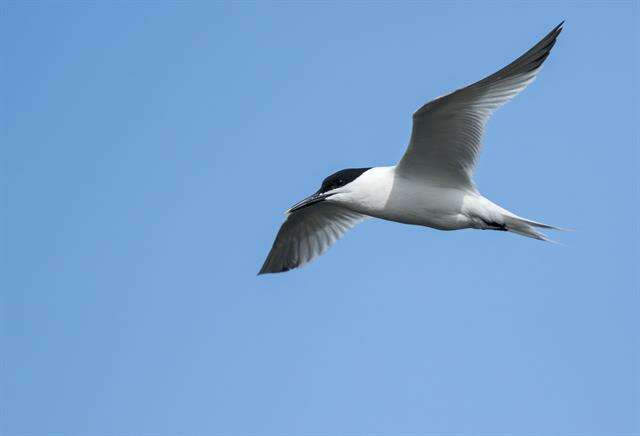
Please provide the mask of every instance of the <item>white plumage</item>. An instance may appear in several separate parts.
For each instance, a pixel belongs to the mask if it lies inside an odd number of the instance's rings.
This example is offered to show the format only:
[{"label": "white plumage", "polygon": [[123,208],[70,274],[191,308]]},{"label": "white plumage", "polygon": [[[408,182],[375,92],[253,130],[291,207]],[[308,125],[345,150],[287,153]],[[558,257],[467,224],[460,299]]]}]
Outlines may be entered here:
[{"label": "white plumage", "polygon": [[287,217],[259,274],[285,271],[301,266],[322,254],[349,229],[367,217],[374,217],[403,223],[421,225],[443,230],[453,230],[467,228],[502,230],[542,240],[549,240],[534,228],[558,229],[551,226],[522,218],[500,207],[481,195],[473,182],[473,175],[486,123],[493,112],[520,92],[535,79],[562,29],[562,22],[533,47],[509,65],[480,81],[429,102],[414,113],[412,134],[407,151],[396,166],[344,170],[327,177],[318,192],[297,204],[288,211]]}]

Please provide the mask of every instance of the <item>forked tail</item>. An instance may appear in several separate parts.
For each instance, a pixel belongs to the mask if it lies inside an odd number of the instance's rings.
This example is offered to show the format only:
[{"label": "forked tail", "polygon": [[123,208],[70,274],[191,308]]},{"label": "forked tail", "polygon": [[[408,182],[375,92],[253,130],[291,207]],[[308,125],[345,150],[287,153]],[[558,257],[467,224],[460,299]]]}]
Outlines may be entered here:
[{"label": "forked tail", "polygon": [[537,230],[539,228],[553,230],[566,230],[561,228],[534,221],[525,219],[524,219],[509,212],[503,215],[505,226],[507,231],[515,233],[524,236],[544,241],[555,242]]},{"label": "forked tail", "polygon": [[477,196],[467,202],[468,207],[467,212],[473,222],[472,227],[480,229],[488,229],[506,231],[543,241],[554,242],[537,229],[560,230],[567,230],[565,229],[523,218],[494,203],[485,197]]}]

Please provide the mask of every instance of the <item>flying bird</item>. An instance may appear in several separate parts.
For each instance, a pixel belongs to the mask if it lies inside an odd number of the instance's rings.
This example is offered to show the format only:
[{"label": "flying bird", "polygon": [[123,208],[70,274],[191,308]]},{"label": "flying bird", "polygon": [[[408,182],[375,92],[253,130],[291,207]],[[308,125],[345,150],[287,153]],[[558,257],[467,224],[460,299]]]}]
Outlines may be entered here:
[{"label": "flying bird", "polygon": [[562,30],[564,20],[528,51],[507,66],[480,81],[428,102],[413,114],[413,123],[409,146],[398,164],[393,166],[344,169],[324,178],[319,190],[290,208],[259,274],[284,272],[304,265],[322,254],[347,231],[363,220],[370,217],[444,230],[473,229],[505,231],[544,241],[550,240],[537,228],[561,230],[552,226],[520,217],[483,197],[473,182],[473,173],[480,150],[485,125],[492,113],[519,93],[535,79]]}]

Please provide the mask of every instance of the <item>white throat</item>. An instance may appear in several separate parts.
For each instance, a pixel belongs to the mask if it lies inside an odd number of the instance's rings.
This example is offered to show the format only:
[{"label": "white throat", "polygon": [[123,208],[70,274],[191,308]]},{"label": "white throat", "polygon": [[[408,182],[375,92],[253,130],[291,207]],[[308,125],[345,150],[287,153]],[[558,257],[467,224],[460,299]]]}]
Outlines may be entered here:
[{"label": "white throat", "polygon": [[396,178],[395,173],[395,166],[387,167],[375,167],[366,171],[353,181],[345,186],[337,190],[338,192],[327,199],[330,201],[337,202],[343,206],[360,213],[373,216],[379,216],[379,212],[383,211],[389,202]]},{"label": "white throat", "polygon": [[372,168],[350,183],[337,190],[336,194],[326,199],[338,203],[351,210],[365,215],[398,222],[421,225],[442,229],[452,229],[469,227],[468,214],[476,209],[482,196],[475,191],[433,184],[428,178],[411,178],[396,172],[396,166]]}]

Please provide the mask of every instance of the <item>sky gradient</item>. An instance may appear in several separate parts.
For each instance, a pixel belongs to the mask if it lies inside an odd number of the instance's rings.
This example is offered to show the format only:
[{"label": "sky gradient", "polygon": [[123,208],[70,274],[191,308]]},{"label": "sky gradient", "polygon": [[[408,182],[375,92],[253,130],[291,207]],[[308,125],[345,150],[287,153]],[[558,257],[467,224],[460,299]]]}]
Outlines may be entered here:
[{"label": "sky gradient", "polygon": [[[11,2],[1,5],[3,157],[2,378],[0,433],[4,436],[413,434],[486,435],[627,435],[640,433],[638,229],[638,36],[638,7],[629,2],[511,3],[490,2],[364,3],[63,3]],[[486,197],[524,217],[576,230],[551,235],[562,244],[554,245],[499,232],[444,232],[374,220],[361,224],[310,266],[284,274],[256,277],[287,208],[316,189],[326,175],[343,168],[394,164],[403,154],[411,128],[411,113],[426,101],[486,76],[516,58],[564,18],[565,28],[537,80],[491,118],[475,178]]]}]

